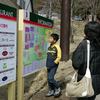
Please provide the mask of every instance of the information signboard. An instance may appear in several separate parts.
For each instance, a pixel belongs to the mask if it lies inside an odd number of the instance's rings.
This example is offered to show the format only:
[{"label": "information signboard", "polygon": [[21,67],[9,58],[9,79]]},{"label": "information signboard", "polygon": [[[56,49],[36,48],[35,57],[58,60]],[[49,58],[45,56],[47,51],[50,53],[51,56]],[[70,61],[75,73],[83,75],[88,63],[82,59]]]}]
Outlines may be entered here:
[{"label": "information signboard", "polygon": [[16,38],[17,30],[16,15],[16,9],[2,4],[0,4],[0,87],[7,84],[12,82],[16,80],[16,41],[17,43]]}]

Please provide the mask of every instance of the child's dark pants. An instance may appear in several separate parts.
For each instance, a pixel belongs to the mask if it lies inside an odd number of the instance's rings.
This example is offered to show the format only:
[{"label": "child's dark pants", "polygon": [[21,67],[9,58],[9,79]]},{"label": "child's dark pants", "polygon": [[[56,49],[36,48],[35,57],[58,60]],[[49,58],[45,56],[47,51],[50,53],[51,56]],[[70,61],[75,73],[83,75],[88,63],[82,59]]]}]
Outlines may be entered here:
[{"label": "child's dark pants", "polygon": [[59,84],[58,83],[55,79],[55,77],[54,79],[58,66],[59,65],[55,66],[49,69],[47,69],[48,84],[50,89],[50,90],[54,90],[59,88]]}]

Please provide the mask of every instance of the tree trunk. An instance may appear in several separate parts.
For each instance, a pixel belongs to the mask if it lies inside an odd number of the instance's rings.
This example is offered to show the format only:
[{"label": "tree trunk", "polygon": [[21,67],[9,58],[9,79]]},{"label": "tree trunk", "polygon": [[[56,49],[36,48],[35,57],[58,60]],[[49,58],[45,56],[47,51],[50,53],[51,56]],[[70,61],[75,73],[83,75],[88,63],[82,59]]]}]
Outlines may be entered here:
[{"label": "tree trunk", "polygon": [[70,22],[71,18],[71,0],[62,0],[61,11],[61,33],[60,44],[62,51],[62,61],[66,61],[69,59],[69,55],[70,49],[69,51],[70,47],[70,24],[71,20]]}]

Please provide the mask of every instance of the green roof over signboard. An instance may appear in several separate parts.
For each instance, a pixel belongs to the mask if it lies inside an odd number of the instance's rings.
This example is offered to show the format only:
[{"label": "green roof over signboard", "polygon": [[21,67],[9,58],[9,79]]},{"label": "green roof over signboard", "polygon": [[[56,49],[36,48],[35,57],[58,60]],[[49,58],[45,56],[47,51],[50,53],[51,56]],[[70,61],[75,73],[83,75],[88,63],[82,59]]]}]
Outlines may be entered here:
[{"label": "green roof over signboard", "polygon": [[30,15],[30,19],[31,21],[36,22],[40,24],[47,25],[45,26],[53,27],[53,23],[54,25],[53,20],[43,17],[34,13],[31,13]]},{"label": "green roof over signboard", "polygon": [[9,16],[12,17],[16,17],[17,16],[17,12],[16,8],[11,7],[0,3],[0,14],[3,15]]},{"label": "green roof over signboard", "polygon": [[[39,24],[44,25],[51,28],[53,27],[53,20],[43,17],[34,13],[30,13],[30,21],[35,22]],[[17,17],[17,9],[6,5],[0,3],[0,15],[3,15],[13,17]]]}]

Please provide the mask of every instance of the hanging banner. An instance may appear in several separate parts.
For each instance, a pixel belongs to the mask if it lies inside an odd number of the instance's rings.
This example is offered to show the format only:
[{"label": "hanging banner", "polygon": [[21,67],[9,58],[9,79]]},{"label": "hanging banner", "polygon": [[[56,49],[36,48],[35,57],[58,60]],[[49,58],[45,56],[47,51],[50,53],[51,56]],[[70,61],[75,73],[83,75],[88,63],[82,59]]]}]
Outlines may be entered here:
[{"label": "hanging banner", "polygon": [[53,26],[53,21],[48,19],[32,13],[26,12],[25,13],[25,18],[24,22],[25,24],[24,28],[25,26],[24,35],[24,63],[23,61],[24,65],[24,73],[23,71],[24,76],[26,76],[40,70],[41,68],[45,67],[46,63],[45,65],[46,58],[47,46],[48,45],[47,41],[47,37],[49,34]]},{"label": "hanging banner", "polygon": [[16,41],[17,43],[16,39],[17,29],[16,14],[16,9],[2,4],[0,4],[0,87],[4,85],[8,84],[16,80]]}]

